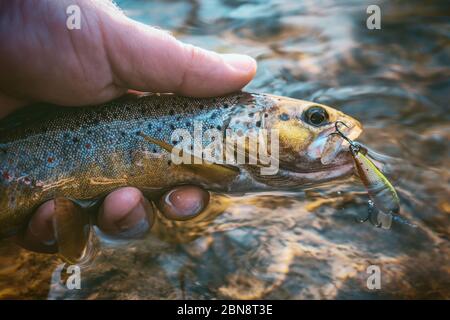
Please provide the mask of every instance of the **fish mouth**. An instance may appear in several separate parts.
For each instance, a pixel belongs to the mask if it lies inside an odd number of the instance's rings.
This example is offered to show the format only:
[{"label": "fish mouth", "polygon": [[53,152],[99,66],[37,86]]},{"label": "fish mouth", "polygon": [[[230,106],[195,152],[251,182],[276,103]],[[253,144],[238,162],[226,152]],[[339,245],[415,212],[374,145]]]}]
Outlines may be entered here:
[{"label": "fish mouth", "polygon": [[340,149],[331,162],[323,164],[320,158],[309,162],[305,165],[300,166],[298,164],[280,162],[280,166],[286,170],[290,171],[294,173],[304,174],[313,173],[324,173],[332,171],[338,170],[345,167],[353,168],[353,160],[350,153],[348,149],[339,147]]},{"label": "fish mouth", "polygon": [[342,151],[344,152],[340,153],[339,152],[337,161],[325,166],[321,164],[320,159],[314,165],[307,168],[301,169],[290,167],[284,167],[280,170],[284,176],[288,177],[290,178],[283,182],[286,187],[291,187],[290,181],[300,181],[302,185],[314,185],[344,178],[351,176],[354,172],[354,167],[352,159],[349,152]]},{"label": "fish mouth", "polygon": [[[320,158],[320,162],[325,166],[335,161],[338,155],[344,152],[348,154],[349,152],[349,142],[344,139],[343,137],[338,134],[332,134],[337,132],[335,131],[326,134],[326,141],[323,145],[323,147]],[[359,126],[355,125],[351,127],[345,127],[342,129],[339,131],[350,140],[355,140],[361,133],[363,129]]]},{"label": "fish mouth", "polygon": [[[329,126],[320,132],[306,150],[299,153],[294,161],[290,159],[279,163],[280,167],[285,173],[290,175],[294,178],[301,177],[307,180],[316,181],[325,181],[339,178],[351,175],[354,170],[354,165],[348,142],[340,136],[336,134],[335,122],[331,122]],[[344,115],[336,120],[346,124],[338,128],[340,132],[351,141],[357,138],[362,132],[362,126],[358,121]]]},{"label": "fish mouth", "polygon": [[[301,172],[317,172],[335,170],[343,166],[353,165],[353,160],[349,148],[349,143],[336,133],[335,123],[333,122],[331,126],[318,135],[315,140],[308,148],[306,152],[307,160],[305,160],[306,166],[301,168],[301,162],[296,164],[294,171]],[[344,123],[348,124],[348,127],[342,126],[339,128],[340,132],[350,140],[356,139],[362,132],[362,128],[358,121],[348,121],[348,119],[343,119]]]}]

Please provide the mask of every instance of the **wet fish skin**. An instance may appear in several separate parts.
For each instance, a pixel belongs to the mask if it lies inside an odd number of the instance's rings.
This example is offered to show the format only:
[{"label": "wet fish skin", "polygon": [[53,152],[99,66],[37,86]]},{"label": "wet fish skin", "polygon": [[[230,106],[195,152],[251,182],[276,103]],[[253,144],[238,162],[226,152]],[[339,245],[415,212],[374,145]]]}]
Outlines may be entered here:
[{"label": "wet fish skin", "polygon": [[[0,237],[15,233],[24,225],[35,208],[46,200],[61,196],[76,200],[98,199],[117,188],[125,186],[134,186],[140,189],[147,195],[181,184],[198,184],[210,190],[223,192],[289,188],[318,183],[350,174],[352,170],[351,157],[344,150],[337,155],[335,160],[325,165],[320,162],[320,150],[324,147],[326,135],[334,130],[333,122],[337,120],[347,122],[355,138],[362,130],[359,122],[332,108],[311,102],[264,94],[239,92],[224,97],[199,99],[167,95],[146,95],[139,97],[125,97],[100,106],[71,108],[46,105],[30,106],[0,121]],[[257,165],[237,165],[235,173],[219,180],[214,179],[214,173],[206,175],[170,163],[170,154],[156,145],[150,143],[142,137],[142,133],[155,139],[169,143],[173,130],[181,128],[193,132],[194,121],[202,122],[204,129],[215,128],[224,133],[228,128],[236,132],[262,128],[279,130],[280,138],[280,170],[275,176],[261,176]],[[329,124],[318,127],[307,124],[302,117],[305,110],[314,105],[323,107],[329,114]]]}]

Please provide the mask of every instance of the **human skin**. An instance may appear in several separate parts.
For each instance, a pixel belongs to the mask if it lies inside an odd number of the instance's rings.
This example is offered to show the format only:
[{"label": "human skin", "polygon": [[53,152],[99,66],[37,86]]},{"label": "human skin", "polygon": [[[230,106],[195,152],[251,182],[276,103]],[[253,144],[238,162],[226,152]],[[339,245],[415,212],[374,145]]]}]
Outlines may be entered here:
[{"label": "human skin", "polygon": [[[130,90],[150,92],[170,92],[182,95],[199,97],[218,96],[241,89],[252,79],[256,71],[256,62],[248,56],[233,54],[220,54],[180,42],[167,32],[137,22],[127,17],[108,1],[80,0],[0,0],[0,38],[2,42],[0,49],[0,119],[21,107],[36,102],[46,102],[68,107],[100,104],[118,97]],[[144,219],[150,229],[153,212],[149,202],[138,189],[127,187],[111,192],[105,199],[98,212],[97,223],[102,231],[113,236],[125,235]],[[41,205],[36,211],[23,234],[16,236],[16,241],[25,248],[35,251],[52,253],[56,251],[52,221],[55,203],[51,200]],[[194,216],[207,205],[207,192],[195,186],[185,186],[170,190],[170,202],[161,206],[167,194],[155,203],[171,217],[181,216],[186,217]],[[66,10],[69,5],[79,5],[81,12],[81,29],[69,30],[66,25],[67,15]]]}]

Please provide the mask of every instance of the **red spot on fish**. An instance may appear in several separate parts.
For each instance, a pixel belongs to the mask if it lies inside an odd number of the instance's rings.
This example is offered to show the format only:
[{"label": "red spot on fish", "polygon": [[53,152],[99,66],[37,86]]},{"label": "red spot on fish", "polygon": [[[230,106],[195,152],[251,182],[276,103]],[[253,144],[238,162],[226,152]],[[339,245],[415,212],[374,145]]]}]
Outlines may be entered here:
[{"label": "red spot on fish", "polygon": [[9,180],[11,178],[8,172],[9,171],[3,171],[2,176],[5,180]]},{"label": "red spot on fish", "polygon": [[85,145],[86,149],[90,149],[91,148],[91,144],[90,143],[86,143]]},{"label": "red spot on fish", "polygon": [[53,157],[48,157],[47,160],[48,163],[53,163],[54,160]]}]

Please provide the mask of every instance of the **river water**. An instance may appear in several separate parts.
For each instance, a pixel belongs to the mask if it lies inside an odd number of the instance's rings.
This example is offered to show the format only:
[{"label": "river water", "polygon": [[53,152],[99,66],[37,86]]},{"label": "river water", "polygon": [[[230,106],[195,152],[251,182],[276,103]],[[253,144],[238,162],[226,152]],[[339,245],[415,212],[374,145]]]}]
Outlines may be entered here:
[{"label": "river water", "polygon": [[[221,215],[159,228],[170,231],[164,239],[155,231],[145,239],[121,245],[104,243],[98,257],[82,270],[82,290],[69,290],[60,284],[68,275],[57,268],[60,262],[56,257],[25,252],[9,242],[0,242],[0,298],[101,299],[241,298],[303,299],[450,298],[450,194],[449,190],[450,144],[449,94],[450,84],[450,8],[447,1],[326,1],[274,0],[122,1],[116,2],[131,18],[169,30],[181,40],[224,53],[236,52],[249,54],[258,60],[257,76],[245,89],[249,91],[270,93],[323,103],[337,108],[361,121],[365,128],[360,140],[378,152],[390,157],[384,169],[399,193],[403,216],[408,223],[395,222],[389,231],[356,221],[367,214],[367,196],[357,179],[339,181],[301,192],[250,194],[224,199],[229,205]],[[381,30],[370,30],[366,27],[367,7],[376,3],[381,9]],[[367,285],[371,265],[380,270],[381,289],[369,289]]]}]

